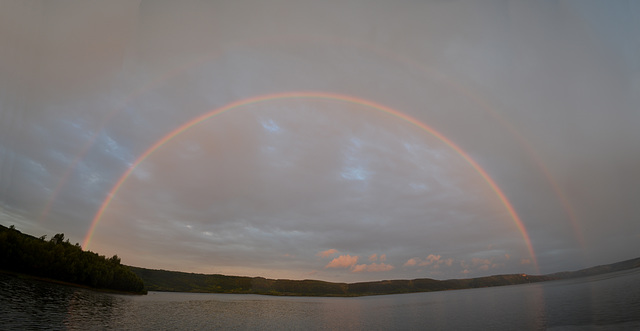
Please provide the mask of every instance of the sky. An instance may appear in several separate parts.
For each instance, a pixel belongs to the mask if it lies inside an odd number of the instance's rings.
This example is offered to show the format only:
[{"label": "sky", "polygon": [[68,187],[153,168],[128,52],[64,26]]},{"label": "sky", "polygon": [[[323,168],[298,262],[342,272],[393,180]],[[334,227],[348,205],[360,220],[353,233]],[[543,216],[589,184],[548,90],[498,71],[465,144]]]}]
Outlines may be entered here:
[{"label": "sky", "polygon": [[541,274],[583,268],[638,257],[640,244],[640,3],[633,1],[333,1],[8,1],[0,1],[0,224],[37,236],[63,233],[72,242],[105,256],[118,255],[124,264],[177,271],[343,282],[423,278],[450,279],[513,273]]}]

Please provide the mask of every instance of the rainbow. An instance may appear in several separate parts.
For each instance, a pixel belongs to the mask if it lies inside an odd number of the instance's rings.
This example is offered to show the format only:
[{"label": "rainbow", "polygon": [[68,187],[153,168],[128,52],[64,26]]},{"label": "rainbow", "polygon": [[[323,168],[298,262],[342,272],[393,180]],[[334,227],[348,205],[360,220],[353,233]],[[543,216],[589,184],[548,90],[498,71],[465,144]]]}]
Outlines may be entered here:
[{"label": "rainbow", "polygon": [[[243,44],[254,46],[261,44],[302,42],[342,44],[352,46],[405,65],[435,77],[449,88],[467,97],[504,127],[516,140],[544,177],[565,213],[572,227],[577,240],[584,250],[586,244],[578,218],[568,198],[534,149],[513,125],[491,107],[488,101],[462,85],[456,82],[437,70],[413,59],[403,56],[389,49],[380,49],[371,44],[336,38],[327,38],[323,36],[297,36],[283,36],[279,39],[245,41]],[[50,194],[39,216],[39,224],[47,219],[56,200],[76,168],[93,145],[104,128],[114,116],[120,113],[125,105],[145,92],[172,78],[190,68],[198,66],[220,55],[217,51],[211,54],[206,54],[190,62],[182,64],[156,77],[146,84],[135,90],[125,98],[121,107],[113,109],[104,116],[90,138],[78,151]]]},{"label": "rainbow", "polygon": [[476,170],[498,197],[521,234],[536,270],[539,270],[530,237],[522,221],[506,196],[496,183],[483,168],[458,146],[439,132],[414,118],[391,108],[368,100],[346,95],[323,92],[287,92],[283,93],[268,94],[252,97],[233,102],[203,114],[179,126],[156,142],[137,158],[121,176],[109,192],[95,215],[83,241],[83,248],[88,249],[95,230],[108,206],[123,184],[136,168],[140,164],[154,152],[166,143],[198,123],[236,108],[267,101],[282,99],[323,99],[340,101],[369,107],[396,117],[428,132],[451,148]]}]

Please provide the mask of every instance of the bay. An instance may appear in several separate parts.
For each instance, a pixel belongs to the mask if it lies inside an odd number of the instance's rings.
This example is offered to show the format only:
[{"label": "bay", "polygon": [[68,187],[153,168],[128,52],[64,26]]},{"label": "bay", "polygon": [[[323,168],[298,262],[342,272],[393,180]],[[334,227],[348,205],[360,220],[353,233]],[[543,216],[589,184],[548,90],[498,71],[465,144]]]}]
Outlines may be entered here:
[{"label": "bay", "polygon": [[151,292],[145,296],[135,296],[104,293],[0,274],[0,329],[5,330],[238,330],[253,329],[288,330],[467,330],[475,329],[494,330],[635,330],[640,329],[640,268],[602,275],[541,283],[451,291],[345,298],[313,297],[279,297],[258,295]]}]

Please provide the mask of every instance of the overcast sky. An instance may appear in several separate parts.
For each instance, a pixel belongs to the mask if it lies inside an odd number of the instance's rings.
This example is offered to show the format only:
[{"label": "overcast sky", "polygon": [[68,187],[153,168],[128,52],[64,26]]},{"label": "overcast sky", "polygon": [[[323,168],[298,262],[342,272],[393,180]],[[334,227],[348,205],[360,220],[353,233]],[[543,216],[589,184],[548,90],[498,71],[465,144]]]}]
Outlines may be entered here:
[{"label": "overcast sky", "polygon": [[[640,3],[631,1],[164,1],[0,1],[0,223],[36,236],[62,234],[107,257],[117,253],[125,264],[160,269],[280,278],[353,281],[407,278],[460,278],[509,273],[546,273],[576,269],[638,257],[640,243]],[[238,106],[189,126],[155,149],[150,148],[186,123],[235,102]],[[88,242],[91,224],[103,205],[104,209]],[[270,98],[276,93],[289,93],[290,97]]]}]

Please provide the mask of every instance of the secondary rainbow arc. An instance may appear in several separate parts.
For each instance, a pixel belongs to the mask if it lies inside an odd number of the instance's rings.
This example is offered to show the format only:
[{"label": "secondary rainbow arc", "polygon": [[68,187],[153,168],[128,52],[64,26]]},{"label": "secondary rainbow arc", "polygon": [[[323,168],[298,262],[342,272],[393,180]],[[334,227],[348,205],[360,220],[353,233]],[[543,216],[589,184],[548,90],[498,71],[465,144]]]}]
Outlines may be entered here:
[{"label": "secondary rainbow arc", "polygon": [[533,248],[530,237],[522,221],[516,212],[513,206],[504,193],[496,183],[480,165],[452,141],[436,130],[410,116],[392,108],[364,99],[347,95],[324,92],[286,92],[280,93],[260,95],[236,101],[202,114],[184,123],[157,141],[138,157],[120,177],[109,192],[95,215],[83,241],[82,247],[88,249],[95,230],[103,215],[118,191],[126,180],[136,168],[141,163],[155,151],[167,142],[198,123],[220,114],[239,107],[266,101],[281,99],[327,99],[362,105],[389,114],[414,125],[426,131],[444,143],[462,157],[485,181],[500,200],[522,236],[536,271],[539,271],[537,260]]}]

